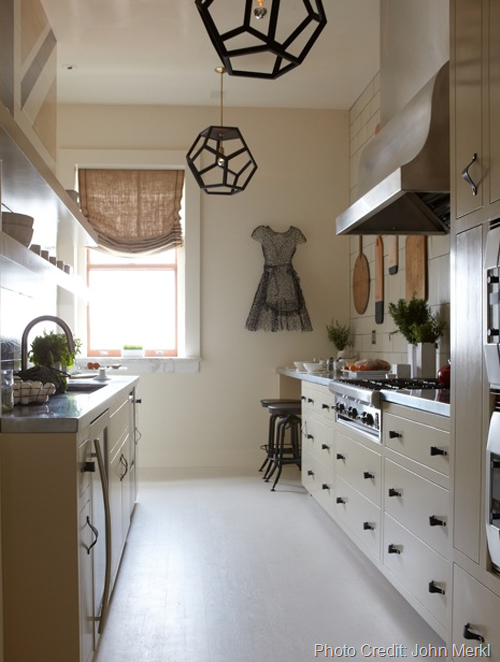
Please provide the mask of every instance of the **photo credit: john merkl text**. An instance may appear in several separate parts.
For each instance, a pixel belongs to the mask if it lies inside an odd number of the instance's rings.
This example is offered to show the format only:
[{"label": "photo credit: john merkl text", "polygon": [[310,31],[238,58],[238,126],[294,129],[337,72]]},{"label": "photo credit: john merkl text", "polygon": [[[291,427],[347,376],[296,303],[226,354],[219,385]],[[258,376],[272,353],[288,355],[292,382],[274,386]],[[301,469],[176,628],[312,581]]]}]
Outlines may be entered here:
[{"label": "photo credit: john merkl text", "polygon": [[326,644],[315,644],[314,649],[314,658],[353,658],[357,657],[366,658],[452,658],[456,659],[463,658],[486,658],[491,657],[491,644],[482,643],[474,646],[463,644],[452,644],[451,650],[448,646],[422,645],[416,645],[412,648],[401,644],[394,644],[386,647],[363,644],[357,647],[345,645],[341,646],[334,646]]}]

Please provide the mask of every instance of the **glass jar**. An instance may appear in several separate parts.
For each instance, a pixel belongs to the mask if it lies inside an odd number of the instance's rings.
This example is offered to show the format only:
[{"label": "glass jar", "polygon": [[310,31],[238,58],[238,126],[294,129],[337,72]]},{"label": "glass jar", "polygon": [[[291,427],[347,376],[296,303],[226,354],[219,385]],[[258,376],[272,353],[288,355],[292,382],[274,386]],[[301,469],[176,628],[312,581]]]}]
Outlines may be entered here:
[{"label": "glass jar", "polygon": [[13,385],[14,381],[13,376],[13,370],[11,369],[9,370],[1,370],[1,384],[2,406],[2,412],[9,412],[13,410],[14,404],[14,398]]}]

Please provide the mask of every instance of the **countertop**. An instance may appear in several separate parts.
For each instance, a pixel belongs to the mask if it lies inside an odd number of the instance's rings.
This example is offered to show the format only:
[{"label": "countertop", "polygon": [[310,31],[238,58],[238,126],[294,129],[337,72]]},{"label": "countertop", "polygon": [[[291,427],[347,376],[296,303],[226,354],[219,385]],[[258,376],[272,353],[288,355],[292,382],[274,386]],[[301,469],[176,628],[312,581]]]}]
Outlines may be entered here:
[{"label": "countertop", "polygon": [[[449,417],[450,415],[450,391],[446,389],[432,390],[433,389],[397,390],[386,390],[382,389],[381,394],[384,401],[402,405],[427,412]],[[328,386],[338,375],[332,372],[319,373],[317,374],[298,371],[293,368],[277,368],[278,374],[308,382]]]},{"label": "countertop", "polygon": [[[64,394],[55,395],[50,397],[48,403],[36,405],[15,406],[12,413],[3,414],[0,419],[0,432],[11,433],[77,432],[85,428],[108,408],[108,403],[115,397],[120,395],[122,391],[128,390],[139,383],[139,376],[123,376],[110,376],[104,381],[99,382],[104,385],[93,392],[77,391],[70,391]],[[83,380],[71,380],[82,388],[99,381],[91,378]]]}]

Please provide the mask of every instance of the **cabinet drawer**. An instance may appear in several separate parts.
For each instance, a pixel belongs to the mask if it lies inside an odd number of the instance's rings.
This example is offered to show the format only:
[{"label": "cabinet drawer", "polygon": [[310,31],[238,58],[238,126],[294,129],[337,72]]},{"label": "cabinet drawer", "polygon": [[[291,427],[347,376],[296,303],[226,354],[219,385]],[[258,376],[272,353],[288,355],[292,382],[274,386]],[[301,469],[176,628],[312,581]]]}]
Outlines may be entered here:
[{"label": "cabinet drawer", "polygon": [[380,558],[380,536],[381,510],[371,501],[367,499],[350,485],[337,475],[336,512],[338,519],[344,523],[353,533],[357,538],[376,558]]},{"label": "cabinet drawer", "polygon": [[313,496],[324,509],[331,514],[334,512],[335,486],[335,477],[333,471],[313,455],[307,455],[303,459],[301,472],[302,484],[311,496]]},{"label": "cabinet drawer", "polygon": [[448,432],[421,423],[385,413],[383,420],[383,439],[385,446],[404,455],[409,458],[425,465],[449,477],[449,468],[450,436]]},{"label": "cabinet drawer", "polygon": [[327,422],[314,415],[308,415],[303,421],[303,428],[302,439],[303,449],[307,448],[307,453],[315,456],[322,462],[334,470],[335,447],[334,432],[332,428],[328,426]]},{"label": "cabinet drawer", "polygon": [[[92,471],[84,469],[87,462],[97,462],[96,458],[92,458],[92,445],[90,440],[86,439],[78,448],[77,454],[78,472],[79,498],[81,497],[90,486],[91,476]],[[90,469],[90,465],[85,468]]]},{"label": "cabinet drawer", "polygon": [[449,517],[450,503],[449,491],[396,464],[386,458],[385,463],[384,499],[385,511],[392,517],[402,524],[443,556],[449,559]]},{"label": "cabinet drawer", "polygon": [[116,447],[123,444],[124,438],[128,435],[130,422],[130,410],[131,404],[128,398],[111,413],[109,417],[108,434],[109,450],[111,454],[115,454],[117,449]]},{"label": "cabinet drawer", "polygon": [[339,477],[351,485],[358,491],[377,505],[381,506],[382,475],[381,468],[381,457],[379,453],[373,451],[338,432],[336,448],[336,471]]},{"label": "cabinet drawer", "polygon": [[301,400],[302,402],[303,414],[310,413],[314,413],[319,415],[330,421],[334,421],[334,396],[327,386],[314,385],[303,383]]},{"label": "cabinet drawer", "polygon": [[446,627],[447,623],[448,597],[451,588],[450,579],[450,564],[443,557],[428,546],[388,515],[384,515],[384,545],[383,560],[386,567],[398,580],[426,609],[440,623]]},{"label": "cabinet drawer", "polygon": [[[467,647],[474,649],[479,646],[490,646],[488,657],[493,662],[500,662],[500,631],[498,627],[498,616],[500,612],[500,598],[464,571],[460,567],[455,565],[453,570],[454,586],[452,632],[453,654],[456,659],[467,657],[480,657],[480,655],[466,654]],[[468,633],[482,637],[484,641],[464,637]]]}]

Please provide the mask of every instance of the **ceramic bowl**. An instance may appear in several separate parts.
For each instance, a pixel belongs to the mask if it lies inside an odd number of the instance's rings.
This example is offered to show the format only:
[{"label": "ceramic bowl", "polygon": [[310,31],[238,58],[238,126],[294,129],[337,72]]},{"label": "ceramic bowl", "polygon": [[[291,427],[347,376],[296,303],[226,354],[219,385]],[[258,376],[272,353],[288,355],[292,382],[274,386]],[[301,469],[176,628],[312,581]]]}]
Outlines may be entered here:
[{"label": "ceramic bowl", "polygon": [[295,361],[294,364],[295,368],[299,371],[303,371],[305,370],[304,363],[299,361]]},{"label": "ceramic bowl", "polygon": [[307,372],[318,372],[324,369],[324,362],[304,362],[303,365]]},{"label": "ceramic bowl", "polygon": [[17,241],[23,245],[27,247],[30,245],[33,235],[33,228],[28,227],[23,225],[20,225],[15,222],[7,221],[2,221],[2,228],[3,232],[10,236]]}]

